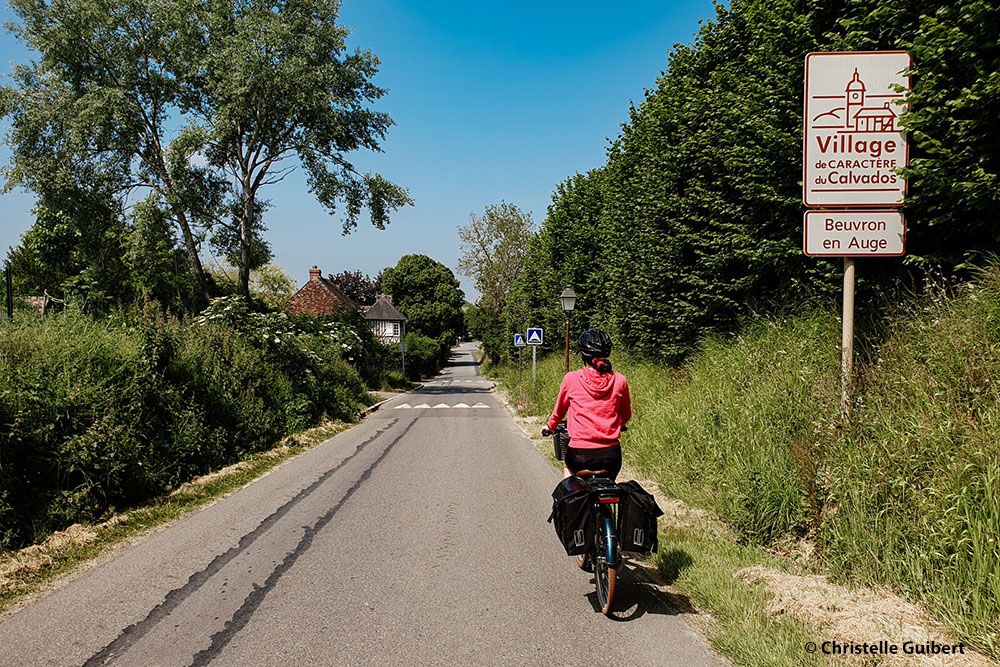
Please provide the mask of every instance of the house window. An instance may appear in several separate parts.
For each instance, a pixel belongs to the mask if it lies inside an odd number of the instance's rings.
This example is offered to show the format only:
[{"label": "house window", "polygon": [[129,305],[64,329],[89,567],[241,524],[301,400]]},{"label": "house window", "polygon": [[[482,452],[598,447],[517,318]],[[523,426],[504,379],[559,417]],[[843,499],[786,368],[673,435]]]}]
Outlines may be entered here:
[{"label": "house window", "polygon": [[392,336],[397,338],[400,334],[400,326],[398,322],[392,322],[391,325]]}]

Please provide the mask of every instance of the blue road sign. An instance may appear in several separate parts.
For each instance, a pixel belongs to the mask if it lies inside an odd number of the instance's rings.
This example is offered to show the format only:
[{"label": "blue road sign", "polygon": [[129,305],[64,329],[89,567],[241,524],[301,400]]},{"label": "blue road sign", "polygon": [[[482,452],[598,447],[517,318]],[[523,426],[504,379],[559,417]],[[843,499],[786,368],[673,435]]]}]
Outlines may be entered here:
[{"label": "blue road sign", "polygon": [[541,345],[543,342],[544,333],[542,328],[527,328],[527,345]]},{"label": "blue road sign", "polygon": [[517,333],[514,336],[514,347],[522,347],[526,346],[525,338],[523,334]]}]

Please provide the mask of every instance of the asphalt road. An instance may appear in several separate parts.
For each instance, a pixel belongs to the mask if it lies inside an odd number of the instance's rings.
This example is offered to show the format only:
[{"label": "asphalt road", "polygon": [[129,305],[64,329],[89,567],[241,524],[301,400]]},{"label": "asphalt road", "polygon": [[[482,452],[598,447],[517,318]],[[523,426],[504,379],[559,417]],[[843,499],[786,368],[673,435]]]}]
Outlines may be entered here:
[{"label": "asphalt road", "polygon": [[694,612],[682,597],[662,592],[633,571],[622,574],[617,622],[598,613],[591,576],[579,570],[564,553],[546,519],[559,475],[518,429],[474,364],[471,345],[464,345],[440,377],[421,390],[395,398],[356,427],[286,463],[239,492],[144,539],[0,622],[0,664],[7,665],[518,665],[722,665],[684,617]]}]

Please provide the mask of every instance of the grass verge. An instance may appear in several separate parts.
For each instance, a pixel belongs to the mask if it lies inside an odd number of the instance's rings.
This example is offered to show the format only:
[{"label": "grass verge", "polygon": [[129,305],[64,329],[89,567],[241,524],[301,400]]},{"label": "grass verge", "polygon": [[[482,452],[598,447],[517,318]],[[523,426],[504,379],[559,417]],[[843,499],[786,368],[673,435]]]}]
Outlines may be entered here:
[{"label": "grass verge", "polygon": [[738,575],[741,570],[755,565],[784,570],[787,565],[752,547],[743,546],[695,527],[667,527],[660,530],[660,552],[657,558],[657,566],[662,579],[689,597],[696,608],[710,613],[710,620],[699,623],[714,648],[738,665],[772,667],[833,664],[824,654],[807,652],[806,645],[817,641],[814,629],[791,618],[775,618],[766,612],[770,594],[761,587],[742,580]]},{"label": "grass verge", "polygon": [[40,591],[57,579],[83,564],[109,553],[129,540],[145,534],[236,491],[285,461],[327,440],[352,425],[342,422],[328,422],[286,438],[272,449],[251,455],[245,460],[186,483],[173,492],[155,499],[142,507],[114,516],[105,522],[92,526],[77,525],[51,536],[43,543],[0,555],[0,615],[10,610],[15,604]]}]

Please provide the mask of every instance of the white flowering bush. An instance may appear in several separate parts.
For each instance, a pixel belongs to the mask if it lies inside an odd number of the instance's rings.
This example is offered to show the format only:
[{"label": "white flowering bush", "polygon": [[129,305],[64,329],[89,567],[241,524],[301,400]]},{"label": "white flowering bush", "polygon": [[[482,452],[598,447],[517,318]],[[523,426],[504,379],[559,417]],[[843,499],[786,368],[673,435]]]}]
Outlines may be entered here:
[{"label": "white flowering bush", "polygon": [[[260,312],[253,309],[246,299],[236,296],[228,296],[214,300],[194,321],[202,327],[214,324],[226,326],[236,331],[254,345],[267,353],[270,358],[288,374],[296,390],[308,399],[290,402],[286,409],[292,411],[288,419],[309,422],[318,412],[343,412],[345,395],[362,396],[365,389],[357,371],[364,357],[364,340],[348,323],[337,321],[321,321],[314,318],[294,317],[282,312]],[[346,387],[347,393],[340,391]]]}]

